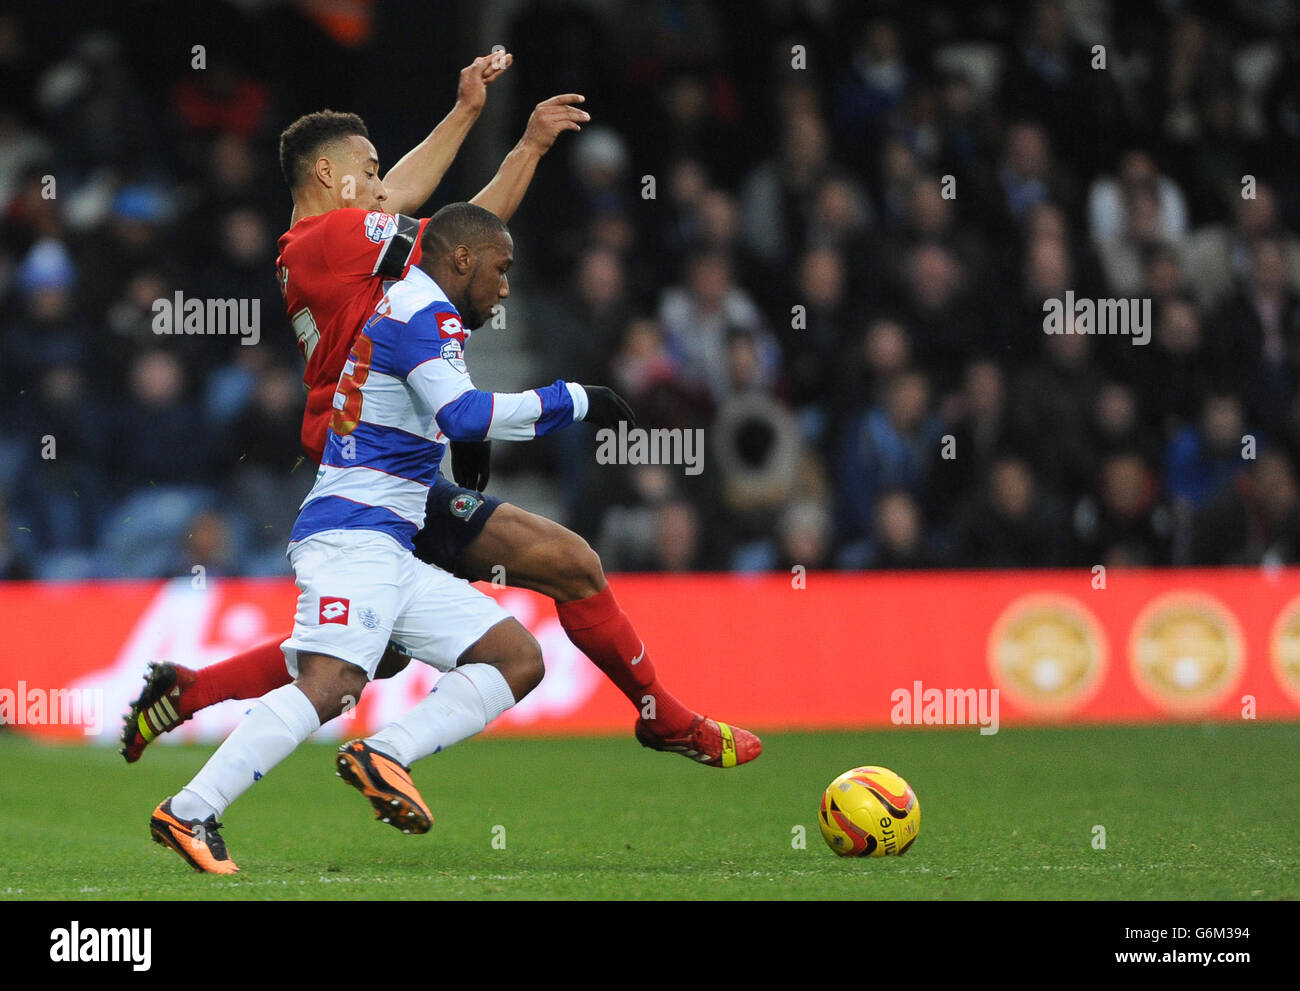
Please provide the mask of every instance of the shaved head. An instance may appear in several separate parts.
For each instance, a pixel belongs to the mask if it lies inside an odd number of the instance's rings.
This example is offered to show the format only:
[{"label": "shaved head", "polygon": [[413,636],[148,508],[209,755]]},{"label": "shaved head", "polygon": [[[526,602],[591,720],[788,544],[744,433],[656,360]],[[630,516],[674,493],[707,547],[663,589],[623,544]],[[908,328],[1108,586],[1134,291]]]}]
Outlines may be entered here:
[{"label": "shaved head", "polygon": [[430,218],[422,239],[422,253],[426,255],[446,253],[461,245],[477,250],[495,242],[507,229],[503,221],[490,211],[466,202],[459,202],[446,205]]},{"label": "shaved head", "polygon": [[464,202],[451,204],[441,209],[428,221],[421,241],[422,255],[418,265],[440,286],[457,309],[468,328],[475,329],[484,323],[497,305],[510,294],[506,273],[513,262],[513,241],[504,222],[488,210]]}]

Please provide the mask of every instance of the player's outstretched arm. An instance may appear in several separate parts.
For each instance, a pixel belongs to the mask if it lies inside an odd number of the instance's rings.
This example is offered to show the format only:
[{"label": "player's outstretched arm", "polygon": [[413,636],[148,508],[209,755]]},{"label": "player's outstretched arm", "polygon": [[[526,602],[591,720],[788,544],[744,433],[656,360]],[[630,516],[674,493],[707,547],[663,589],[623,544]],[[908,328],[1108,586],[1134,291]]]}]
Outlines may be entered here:
[{"label": "player's outstretched arm", "polygon": [[[551,385],[521,393],[492,393],[470,388],[436,409],[435,419],[443,433],[452,441],[492,440],[527,441],[556,431],[588,417],[589,405],[585,390],[577,384],[558,380]],[[445,380],[440,391],[445,395],[450,391]]]},{"label": "player's outstretched arm", "polygon": [[581,124],[590,120],[590,115],[575,104],[585,102],[583,95],[570,93],[555,96],[537,105],[531,114],[523,136],[503,161],[495,176],[470,202],[494,213],[503,221],[508,222],[520,204],[532,180],[538,161],[550,148],[560,133],[566,130],[581,130]]},{"label": "player's outstretched arm", "polygon": [[427,137],[399,160],[383,179],[388,192],[387,211],[394,214],[415,214],[431,196],[450,166],[486,102],[486,87],[509,68],[514,58],[509,52],[495,52],[477,58],[460,72],[457,101],[452,110]]},{"label": "player's outstretched arm", "polygon": [[[613,390],[600,386],[585,386],[559,380],[545,387],[518,393],[492,393],[475,388],[466,368],[459,339],[441,339],[418,321],[411,323],[412,365],[405,378],[423,408],[434,415],[439,428],[450,441],[529,440],[558,430],[578,421],[587,421],[598,427],[612,427],[624,419],[635,427],[635,417],[625,401]],[[443,319],[460,319],[444,315]]]}]

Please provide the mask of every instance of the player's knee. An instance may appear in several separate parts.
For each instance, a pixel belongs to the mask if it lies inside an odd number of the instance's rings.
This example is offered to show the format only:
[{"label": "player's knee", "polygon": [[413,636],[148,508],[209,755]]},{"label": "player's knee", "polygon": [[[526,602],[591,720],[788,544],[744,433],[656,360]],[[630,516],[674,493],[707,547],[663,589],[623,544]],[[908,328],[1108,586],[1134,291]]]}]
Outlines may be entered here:
[{"label": "player's knee", "polygon": [[509,654],[502,664],[503,672],[517,701],[521,700],[539,685],[545,673],[544,663],[540,646],[531,633],[521,627],[518,635],[512,641]]},{"label": "player's knee", "polygon": [[540,683],[544,674],[544,666],[540,647],[534,636],[516,619],[510,618],[500,622],[461,655],[457,664],[482,663],[491,665],[499,671],[507,683],[516,701],[520,701]]},{"label": "player's knee", "polygon": [[553,554],[557,575],[558,601],[570,601],[587,598],[598,593],[606,584],[600,559],[597,554],[584,539],[575,533],[566,530],[564,536],[556,541]]},{"label": "player's knee", "polygon": [[312,703],[322,723],[355,706],[359,700],[367,680],[365,672],[355,665],[334,658],[321,655],[302,657],[299,663],[300,674],[296,684]]},{"label": "player's knee", "polygon": [[349,664],[336,680],[329,698],[332,698],[337,706],[337,712],[332,707],[328,716],[323,716],[322,722],[337,715],[355,708],[367,683],[365,672]]}]

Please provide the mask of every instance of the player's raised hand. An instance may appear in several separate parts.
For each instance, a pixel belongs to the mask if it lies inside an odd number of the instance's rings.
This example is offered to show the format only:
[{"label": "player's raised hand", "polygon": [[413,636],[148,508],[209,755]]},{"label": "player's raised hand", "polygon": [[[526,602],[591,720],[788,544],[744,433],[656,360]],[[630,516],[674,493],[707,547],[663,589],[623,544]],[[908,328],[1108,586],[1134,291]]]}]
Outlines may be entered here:
[{"label": "player's raised hand", "polygon": [[476,112],[481,111],[486,101],[486,87],[508,69],[513,61],[513,55],[505,51],[495,51],[474,59],[473,63],[460,70],[457,101],[462,107]]},{"label": "player's raised hand", "polygon": [[614,390],[604,386],[582,386],[588,397],[588,410],[584,420],[598,427],[614,428],[620,421],[627,420],[630,427],[636,427],[636,417],[627,402]]},{"label": "player's raised hand", "polygon": [[523,138],[522,143],[532,148],[540,155],[546,154],[562,130],[581,130],[581,124],[591,120],[590,114],[574,104],[585,102],[585,97],[579,94],[570,93],[554,96],[538,104],[530,115]]}]

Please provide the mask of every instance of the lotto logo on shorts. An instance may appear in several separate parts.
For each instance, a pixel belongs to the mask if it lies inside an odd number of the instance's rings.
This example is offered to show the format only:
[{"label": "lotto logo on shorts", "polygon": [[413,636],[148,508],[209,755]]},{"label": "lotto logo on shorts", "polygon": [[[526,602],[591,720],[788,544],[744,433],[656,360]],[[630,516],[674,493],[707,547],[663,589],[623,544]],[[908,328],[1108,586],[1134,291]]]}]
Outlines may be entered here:
[{"label": "lotto logo on shorts", "polygon": [[349,602],[348,598],[321,597],[319,615],[320,624],[333,623],[348,625]]}]

